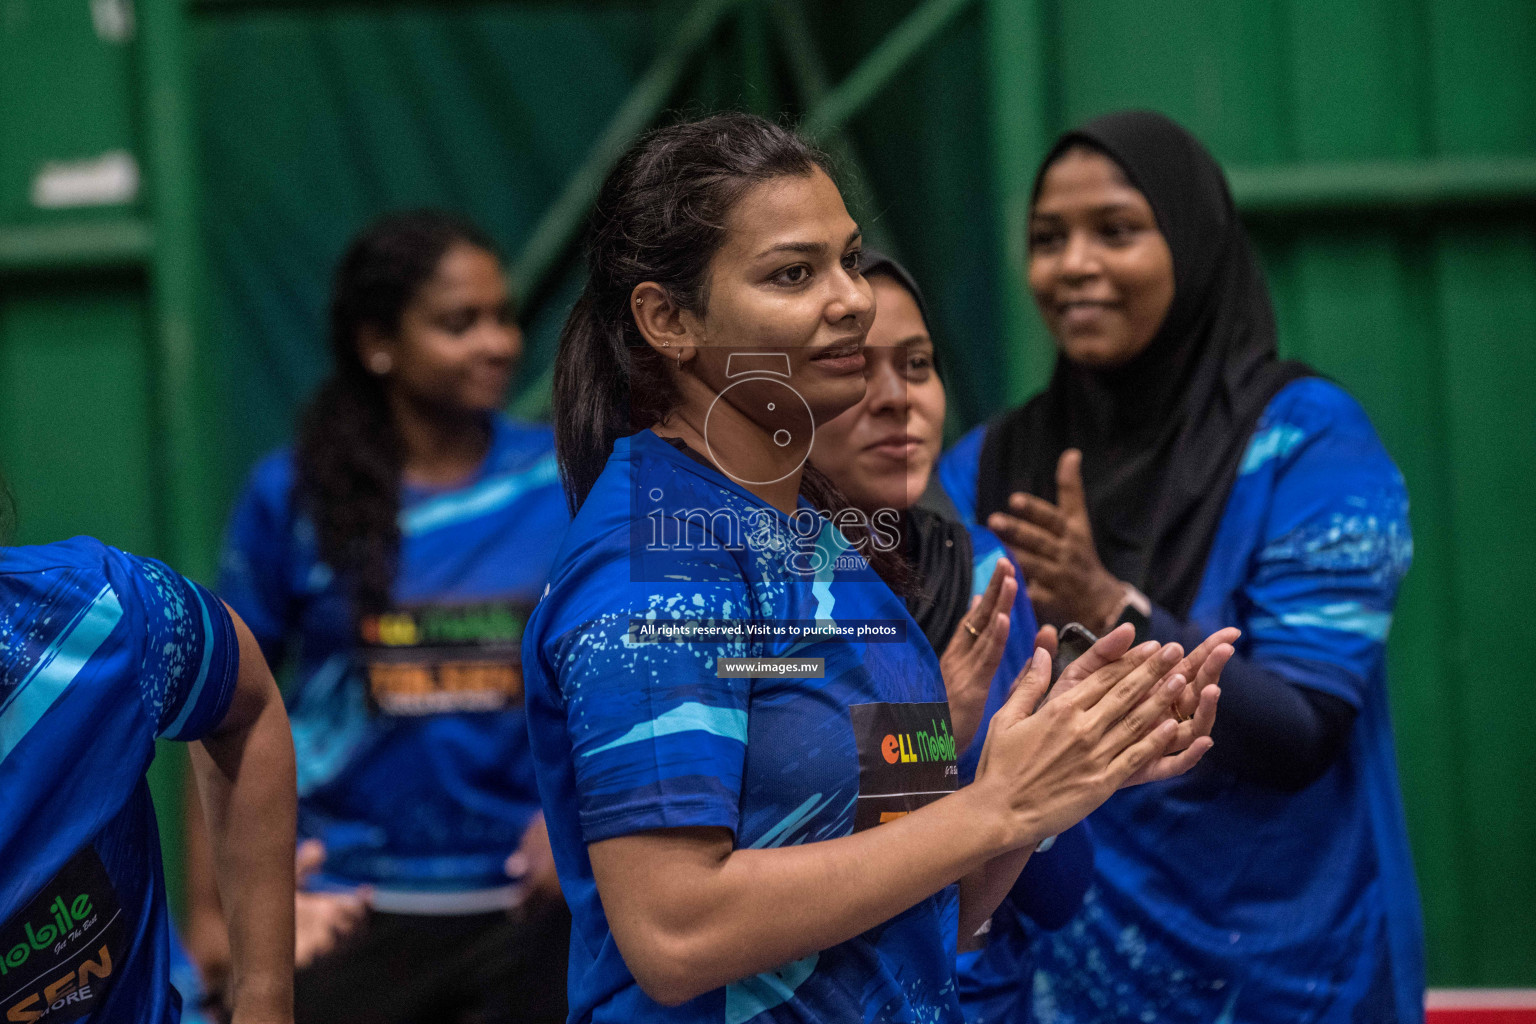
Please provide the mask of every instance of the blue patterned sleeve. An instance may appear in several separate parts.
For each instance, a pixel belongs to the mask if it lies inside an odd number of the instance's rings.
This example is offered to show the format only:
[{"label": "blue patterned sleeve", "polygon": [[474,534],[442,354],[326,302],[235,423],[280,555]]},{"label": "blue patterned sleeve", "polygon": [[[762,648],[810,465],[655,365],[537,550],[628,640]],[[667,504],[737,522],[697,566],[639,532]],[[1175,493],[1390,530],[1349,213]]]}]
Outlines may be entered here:
[{"label": "blue patterned sleeve", "polygon": [[232,701],[239,669],[239,648],[230,614],[214,594],[155,560],[115,552],[113,586],[137,607],[144,629],[143,655],[140,670],[140,696],[153,720],[156,738],[189,741],[208,735],[223,719]]},{"label": "blue patterned sleeve", "polygon": [[642,638],[637,622],[660,626],[675,623],[738,621],[751,618],[747,589],[733,563],[722,551],[717,559],[705,552],[681,575],[698,583],[634,583],[624,571],[590,576],[587,589],[604,613],[558,634],[543,654],[553,668],[565,703],[583,838],[588,843],[651,829],[708,826],[736,829],[746,747],[749,679],[717,678],[717,658],[756,654],[758,645],[741,642],[673,642]]},{"label": "blue patterned sleeve", "polygon": [[1259,532],[1245,582],[1236,598],[1244,627],[1243,654],[1282,673],[1289,680],[1345,700],[1358,709],[1369,681],[1380,667],[1400,581],[1410,565],[1412,550],[1405,484],[1360,407],[1344,391],[1325,381],[1309,380],[1293,386],[1287,400],[1274,402],[1248,447],[1229,509],[1250,514]]}]

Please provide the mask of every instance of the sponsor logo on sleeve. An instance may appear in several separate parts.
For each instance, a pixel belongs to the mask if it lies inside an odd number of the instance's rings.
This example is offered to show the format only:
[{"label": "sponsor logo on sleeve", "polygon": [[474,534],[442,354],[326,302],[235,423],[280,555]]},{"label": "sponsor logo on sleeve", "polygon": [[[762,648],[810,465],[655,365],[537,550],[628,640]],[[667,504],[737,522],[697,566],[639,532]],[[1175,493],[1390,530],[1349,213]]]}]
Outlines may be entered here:
[{"label": "sponsor logo on sleeve", "polygon": [[876,703],[851,706],[850,714],[859,756],[859,792],[855,810],[854,831],[860,831],[902,816],[955,790],[958,782],[957,752],[946,702],[925,703]]},{"label": "sponsor logo on sleeve", "polygon": [[88,846],[80,851],[21,909],[0,925],[0,1019],[9,1024],[28,1024],[35,1021],[63,1024],[96,1011],[106,996],[125,957],[127,931],[111,880],[95,851]]}]

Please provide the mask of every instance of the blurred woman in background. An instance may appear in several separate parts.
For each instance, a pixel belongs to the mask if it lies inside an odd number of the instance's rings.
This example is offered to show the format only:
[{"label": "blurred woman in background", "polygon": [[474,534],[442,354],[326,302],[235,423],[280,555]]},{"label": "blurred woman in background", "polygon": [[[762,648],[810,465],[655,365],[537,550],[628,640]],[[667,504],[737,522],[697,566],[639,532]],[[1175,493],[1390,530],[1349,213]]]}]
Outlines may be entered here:
[{"label": "blurred woman in background", "polygon": [[[514,423],[500,413],[522,346],[508,287],[493,244],[473,226],[428,210],[386,217],[353,240],[336,273],[329,327],[333,372],[303,414],[296,446],[258,464],[230,524],[220,584],[224,597],[247,619],[271,662],[295,668],[288,700],[298,758],[299,836],[308,843],[316,899],[338,901],[327,914],[335,932],[345,932],[361,899],[372,908],[362,935],[298,972],[296,1003],[300,1022],[554,1021],[563,1019],[567,921],[539,808],[524,716],[519,641],[567,522],[548,428]],[[205,891],[194,914],[218,912]]]},{"label": "blurred woman in background", "polygon": [[1060,352],[1049,387],[1021,408],[968,435],[944,459],[940,476],[962,509],[1004,538],[1025,572],[1036,612],[1047,622],[1081,621],[1097,631],[1132,622],[1141,636],[1173,642],[1225,623],[1244,629],[1237,656],[1226,668],[1214,753],[1189,776],[1115,796],[1093,817],[1097,880],[1071,925],[1036,942],[1035,1007],[1041,1019],[1078,1022],[1150,1019],[1284,1022],[1409,1021],[1422,1018],[1422,928],[1395,771],[1384,674],[1384,644],[1399,583],[1412,557],[1404,483],[1360,407],[1343,390],[1298,364],[1280,363],[1269,295],[1219,166],[1196,139],[1160,114],[1128,112],[1105,116],[1063,136],[1046,156],[1036,183],[1029,227],[1029,287]]}]

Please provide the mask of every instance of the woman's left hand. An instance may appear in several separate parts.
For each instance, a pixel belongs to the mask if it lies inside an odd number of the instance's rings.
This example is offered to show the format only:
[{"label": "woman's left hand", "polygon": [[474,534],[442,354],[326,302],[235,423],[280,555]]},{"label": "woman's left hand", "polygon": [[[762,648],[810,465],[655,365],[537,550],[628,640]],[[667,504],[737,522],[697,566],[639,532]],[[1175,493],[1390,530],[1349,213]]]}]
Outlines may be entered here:
[{"label": "woman's left hand", "polygon": [[979,726],[992,680],[1001,662],[1011,627],[1011,610],[1017,587],[1013,565],[1005,558],[999,556],[986,591],[973,600],[940,657],[941,672],[945,685],[957,751],[967,749]]},{"label": "woman's left hand", "polygon": [[1076,620],[1099,633],[1107,632],[1119,617],[1126,600],[1127,587],[1104,568],[1095,549],[1081,475],[1081,451],[1069,448],[1061,455],[1057,472],[1058,505],[1022,492],[1014,492],[1009,498],[1010,512],[997,512],[988,517],[987,526],[1004,541],[1027,577],[1027,593],[1040,620],[1060,626]]}]

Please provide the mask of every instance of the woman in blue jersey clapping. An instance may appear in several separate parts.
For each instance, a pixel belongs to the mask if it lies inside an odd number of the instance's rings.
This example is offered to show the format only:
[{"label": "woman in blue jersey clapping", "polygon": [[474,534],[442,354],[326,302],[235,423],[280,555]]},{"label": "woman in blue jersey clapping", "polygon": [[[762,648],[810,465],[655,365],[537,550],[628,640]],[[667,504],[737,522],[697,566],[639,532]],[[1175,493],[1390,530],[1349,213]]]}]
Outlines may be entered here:
[{"label": "woman in blue jersey clapping", "polygon": [[549,428],[512,422],[500,413],[522,346],[508,287],[493,244],[473,226],[428,210],[386,217],[354,239],[336,270],[329,327],[333,371],[303,415],[296,446],[258,464],[231,520],[220,584],[225,598],[245,617],[273,664],[294,666],[288,701],[298,761],[299,837],[325,854],[312,885],[321,930],[343,931],[359,901],[371,907],[363,932],[297,972],[298,1021],[434,1022],[562,1020],[566,921],[539,808],[523,710],[519,642],[567,522]]},{"label": "woman in blue jersey clapping", "polygon": [[[815,428],[860,401],[873,298],[859,270],[860,237],[821,156],[788,131],[751,115],[731,114],[654,131],[625,154],[598,194],[588,246],[589,283],[566,325],[556,366],[556,435],[574,522],[524,640],[531,732],[554,853],[573,912],[570,988],[573,1021],[958,1021],[954,960],[957,937],[977,932],[1037,845],[1080,819],[1119,785],[1183,772],[1202,756],[1215,707],[1213,660],[1180,666],[1178,645],[1130,647],[1129,628],[1110,635],[1088,657],[1070,689],[1030,715],[1049,683],[1048,657],[1039,651],[989,726],[973,784],[958,789],[958,749],[936,655],[878,569],[902,587],[910,576],[880,524],[865,521],[806,460]],[[1171,704],[1192,688],[1202,690],[1196,719],[1176,724]]]},{"label": "woman in blue jersey clapping", "polygon": [[1199,636],[1211,623],[1236,624],[1245,634],[1226,676],[1214,754],[1184,778],[1116,795],[1094,815],[1096,879],[1073,922],[1035,942],[1033,975],[1017,982],[1032,991],[1040,1020],[1082,1023],[1133,1020],[1396,1022],[1423,1020],[1422,935],[1393,756],[1384,673],[1384,644],[1397,589],[1412,554],[1403,481],[1360,407],[1345,391],[1299,364],[1280,362],[1268,291],[1218,164],[1195,138],[1161,114],[1125,112],[1103,116],[1057,140],[1037,177],[1029,227],[1029,286],[1061,354],[1043,393],[961,441],[940,466],[955,503],[1004,538],[1025,571],[1036,612],[1049,623],[1076,619],[1098,629],[1134,623],[1140,636],[1171,642]]},{"label": "woman in blue jersey clapping", "polygon": [[[905,602],[941,659],[956,735],[973,738],[959,760],[962,781],[973,776],[988,720],[1006,700],[1013,679],[1032,654],[1036,642],[1035,621],[1026,592],[1015,583],[1020,574],[996,536],[984,526],[965,522],[936,484],[934,472],[941,451],[947,399],[922,291],[906,269],[890,257],[866,251],[860,269],[873,288],[878,310],[866,344],[866,395],[857,405],[818,428],[812,458],[856,507],[873,517],[893,510],[902,535],[902,550],[916,578]],[[1000,1022],[1028,1020],[1029,937],[1038,929],[1060,927],[1076,910],[1092,878],[1093,851],[1086,820],[1056,837],[1049,847],[1034,854],[985,932],[959,959],[960,1001],[967,1021]],[[1014,594],[1011,623],[993,679],[976,679],[951,669],[987,649],[991,638],[973,626],[1001,586]],[[1042,628],[1038,641],[1054,648],[1057,630],[1049,625]],[[1225,631],[1207,640],[1213,645],[1236,637]]]}]

